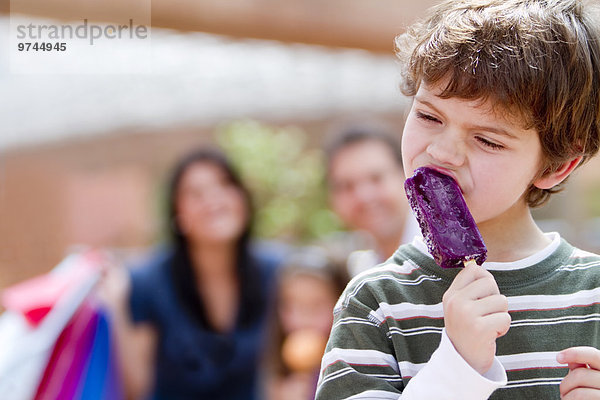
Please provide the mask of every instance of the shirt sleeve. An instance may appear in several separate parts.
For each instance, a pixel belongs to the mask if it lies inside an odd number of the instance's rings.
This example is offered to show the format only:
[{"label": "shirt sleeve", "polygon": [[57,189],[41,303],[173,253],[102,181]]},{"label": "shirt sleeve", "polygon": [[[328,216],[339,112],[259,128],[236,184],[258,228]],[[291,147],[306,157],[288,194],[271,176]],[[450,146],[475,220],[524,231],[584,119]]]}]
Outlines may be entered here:
[{"label": "shirt sleeve", "polygon": [[494,390],[506,384],[506,372],[496,358],[492,367],[485,375],[479,374],[458,354],[444,330],[440,344],[430,359],[410,381],[405,385],[400,372],[399,365],[385,331],[375,318],[370,318],[370,308],[354,300],[336,310],[334,324],[323,360],[315,400],[349,399],[399,399],[403,400],[448,399],[482,400],[488,398]]},{"label": "shirt sleeve", "polygon": [[473,369],[458,353],[451,342],[444,329],[439,347],[432,355],[428,363],[410,380],[401,396],[401,400],[434,399],[454,399],[475,400],[486,399],[498,388],[507,384],[506,372],[496,357],[489,371],[482,375]]}]

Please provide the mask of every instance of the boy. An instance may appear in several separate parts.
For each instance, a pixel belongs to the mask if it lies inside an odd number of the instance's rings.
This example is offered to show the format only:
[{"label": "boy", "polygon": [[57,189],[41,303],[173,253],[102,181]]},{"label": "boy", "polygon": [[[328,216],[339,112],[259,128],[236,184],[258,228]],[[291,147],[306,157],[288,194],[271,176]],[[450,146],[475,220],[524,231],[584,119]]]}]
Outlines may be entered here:
[{"label": "boy", "polygon": [[336,305],[334,325],[324,358],[316,399],[551,399],[600,398],[600,286],[600,257],[572,247],[556,233],[542,233],[531,218],[530,207],[541,206],[580,163],[597,153],[600,140],[600,40],[598,12],[576,0],[451,0],[435,8],[430,17],[396,40],[404,68],[402,90],[414,100],[403,132],[402,153],[407,177],[418,167],[429,166],[456,179],[488,247],[488,263],[459,269],[441,269],[434,262],[421,238],[401,247],[384,265],[354,278]]}]

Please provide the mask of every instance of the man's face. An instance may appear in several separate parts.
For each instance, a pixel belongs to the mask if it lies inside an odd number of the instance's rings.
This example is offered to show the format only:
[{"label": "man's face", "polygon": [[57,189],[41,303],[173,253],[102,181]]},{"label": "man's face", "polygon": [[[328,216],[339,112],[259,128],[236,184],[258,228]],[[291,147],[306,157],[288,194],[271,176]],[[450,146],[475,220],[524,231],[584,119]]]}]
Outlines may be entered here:
[{"label": "man's face", "polygon": [[454,178],[459,185],[470,209],[483,234],[484,229],[506,229],[513,222],[517,224],[528,209],[524,194],[535,179],[542,163],[542,152],[539,137],[534,129],[525,129],[517,118],[510,118],[494,109],[492,101],[468,100],[456,98],[439,98],[443,84],[431,86],[421,85],[416,95],[405,125],[402,144],[403,158],[406,173],[412,175],[415,169],[426,166],[434,168]]},{"label": "man's face", "polygon": [[343,147],[336,152],[330,161],[329,173],[330,200],[334,210],[346,226],[352,229],[367,231],[376,238],[395,236],[399,237],[402,233],[404,220],[408,212],[408,207],[403,185],[405,177],[392,152],[386,144],[378,140],[363,140]]}]

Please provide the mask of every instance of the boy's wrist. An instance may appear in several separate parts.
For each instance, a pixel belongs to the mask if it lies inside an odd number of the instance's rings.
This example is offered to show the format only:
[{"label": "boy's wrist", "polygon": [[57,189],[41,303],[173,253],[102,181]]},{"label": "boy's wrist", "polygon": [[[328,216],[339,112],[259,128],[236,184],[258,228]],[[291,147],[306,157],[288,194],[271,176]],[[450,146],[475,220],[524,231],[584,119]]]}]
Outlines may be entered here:
[{"label": "boy's wrist", "polygon": [[447,361],[467,374],[466,377],[475,377],[475,374],[491,383],[503,386],[507,383],[507,377],[504,368],[495,356],[491,367],[486,372],[482,373],[479,372],[470,365],[458,352],[452,343],[446,332],[445,328],[442,332],[442,339],[438,348],[440,352]]},{"label": "boy's wrist", "polygon": [[452,344],[444,328],[439,346],[427,363],[411,380],[403,393],[403,399],[420,399],[425,398],[448,399],[460,398],[466,400],[472,400],[487,399],[494,391],[507,383],[506,373],[496,356],[491,368],[484,374],[480,374],[465,361],[456,350]]}]

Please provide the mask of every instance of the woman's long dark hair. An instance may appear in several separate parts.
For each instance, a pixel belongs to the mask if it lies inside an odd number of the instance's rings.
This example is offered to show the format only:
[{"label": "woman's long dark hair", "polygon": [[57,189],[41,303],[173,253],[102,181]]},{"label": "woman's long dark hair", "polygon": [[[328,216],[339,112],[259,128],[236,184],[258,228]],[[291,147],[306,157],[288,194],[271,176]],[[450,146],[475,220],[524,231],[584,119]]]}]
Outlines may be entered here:
[{"label": "woman's long dark hair", "polygon": [[197,319],[199,323],[208,328],[212,328],[207,320],[201,296],[196,285],[197,281],[189,253],[189,242],[178,225],[176,204],[181,181],[186,171],[193,165],[200,163],[208,163],[219,167],[225,174],[228,180],[242,192],[247,210],[247,222],[237,242],[236,251],[236,257],[238,276],[241,293],[238,322],[243,326],[248,326],[261,317],[266,306],[266,297],[260,277],[260,272],[253,257],[250,253],[250,239],[252,227],[252,205],[250,193],[243,184],[229,160],[220,150],[206,147],[195,150],[183,157],[175,166],[169,183],[168,192],[167,212],[172,241],[175,252],[172,267],[175,286],[183,302],[193,318]]}]

